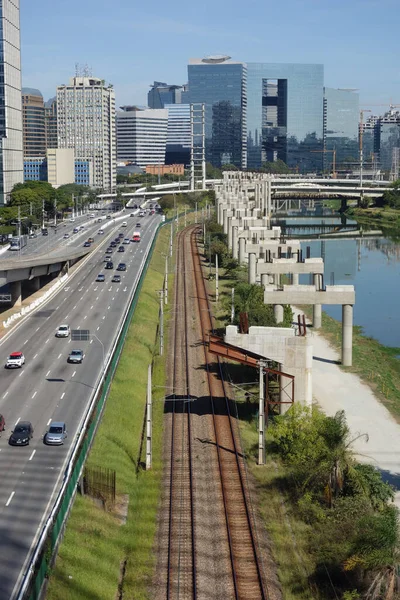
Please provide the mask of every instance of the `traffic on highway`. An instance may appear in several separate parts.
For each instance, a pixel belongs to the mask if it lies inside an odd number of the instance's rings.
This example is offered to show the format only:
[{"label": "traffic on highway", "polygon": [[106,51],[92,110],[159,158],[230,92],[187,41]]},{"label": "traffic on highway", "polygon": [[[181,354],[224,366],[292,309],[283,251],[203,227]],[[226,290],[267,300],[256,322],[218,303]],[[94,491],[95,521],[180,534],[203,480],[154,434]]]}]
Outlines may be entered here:
[{"label": "traffic on highway", "polygon": [[[133,235],[137,228],[138,210],[132,219],[127,212],[126,224],[115,221],[101,234],[97,232],[101,224],[71,234],[83,245],[91,237],[101,238],[101,243],[81,261],[80,267],[66,282],[58,293],[32,313],[0,342],[0,350],[4,365],[16,359],[18,365],[5,369],[0,382],[0,413],[5,422],[5,429],[0,436],[0,462],[2,473],[2,485],[0,491],[0,563],[2,567],[0,582],[0,598],[14,598],[27,567],[29,555],[61,484],[70,452],[93,393],[102,375],[107,358],[112,348],[136,283],[141,264],[161,219],[160,215],[147,212],[140,217],[141,229],[140,243],[132,243]],[[89,340],[74,342],[72,332],[87,329],[90,333]],[[104,259],[107,248],[111,250],[105,264]],[[79,228],[75,221],[70,227]]]}]

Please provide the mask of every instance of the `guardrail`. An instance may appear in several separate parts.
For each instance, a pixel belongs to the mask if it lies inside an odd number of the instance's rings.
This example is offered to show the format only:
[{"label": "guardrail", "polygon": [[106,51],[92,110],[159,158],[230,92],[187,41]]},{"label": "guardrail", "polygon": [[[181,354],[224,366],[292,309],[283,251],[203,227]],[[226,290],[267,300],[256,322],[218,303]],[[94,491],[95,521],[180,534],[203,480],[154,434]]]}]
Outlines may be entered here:
[{"label": "guardrail", "polygon": [[23,600],[29,596],[29,600],[39,600],[43,584],[46,578],[49,567],[56,551],[76,494],[78,482],[95,436],[113,378],[125,341],[129,326],[137,304],[142,284],[150,262],[159,230],[166,223],[160,223],[154,233],[151,244],[143,258],[127,308],[121,319],[123,324],[113,346],[106,359],[105,367],[102,372],[88,408],[79,428],[75,444],[71,450],[64,473],[64,479],[61,487],[49,516],[46,520],[25,570],[23,577],[14,596],[18,600]]}]

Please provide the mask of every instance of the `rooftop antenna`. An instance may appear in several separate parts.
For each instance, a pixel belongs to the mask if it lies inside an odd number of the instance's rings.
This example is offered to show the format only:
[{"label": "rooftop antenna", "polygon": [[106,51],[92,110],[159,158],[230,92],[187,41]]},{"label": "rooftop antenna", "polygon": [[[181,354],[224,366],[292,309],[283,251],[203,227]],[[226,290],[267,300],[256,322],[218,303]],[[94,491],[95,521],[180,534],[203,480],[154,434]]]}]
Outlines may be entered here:
[{"label": "rooftop antenna", "polygon": [[79,73],[80,67],[78,62],[76,62],[75,65],[75,76],[78,77],[79,75]]}]

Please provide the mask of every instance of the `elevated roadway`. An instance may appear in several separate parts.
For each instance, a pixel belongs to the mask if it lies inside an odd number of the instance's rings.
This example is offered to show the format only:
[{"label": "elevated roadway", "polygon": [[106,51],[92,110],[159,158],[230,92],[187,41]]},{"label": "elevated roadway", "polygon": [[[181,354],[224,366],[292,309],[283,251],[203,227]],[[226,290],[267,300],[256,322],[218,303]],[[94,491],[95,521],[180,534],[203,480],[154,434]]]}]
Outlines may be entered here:
[{"label": "elevated roadway", "polygon": [[[22,576],[26,570],[31,549],[60,487],[69,453],[92,393],[101,376],[104,358],[109,353],[121,324],[121,320],[136,281],[142,259],[161,217],[155,215],[141,218],[142,242],[128,245],[124,253],[114,252],[112,258],[115,268],[120,261],[127,264],[127,272],[120,272],[122,283],[110,283],[115,270],[104,270],[104,252],[108,243],[106,238],[86,259],[80,268],[54,297],[26,319],[0,343],[0,359],[4,363],[11,352],[21,350],[26,358],[26,365],[19,370],[5,370],[0,380],[0,412],[5,417],[7,429],[0,439],[0,464],[2,475],[2,484],[0,490],[0,562],[2,575],[0,579],[0,599],[14,599]],[[8,445],[9,434],[18,420],[31,420],[35,431],[30,445],[25,447],[12,447]],[[66,421],[69,435],[64,446],[50,447],[44,445],[42,437],[51,420]],[[69,339],[55,339],[56,327],[67,322],[73,329],[89,329],[100,341],[94,338],[87,342],[73,342]],[[67,364],[67,357],[72,348],[82,348],[85,354],[83,364]],[[136,227],[137,218],[128,220],[128,228],[112,227],[112,240],[118,231],[131,235]],[[101,271],[106,275],[106,283],[98,283],[94,280]]]}]

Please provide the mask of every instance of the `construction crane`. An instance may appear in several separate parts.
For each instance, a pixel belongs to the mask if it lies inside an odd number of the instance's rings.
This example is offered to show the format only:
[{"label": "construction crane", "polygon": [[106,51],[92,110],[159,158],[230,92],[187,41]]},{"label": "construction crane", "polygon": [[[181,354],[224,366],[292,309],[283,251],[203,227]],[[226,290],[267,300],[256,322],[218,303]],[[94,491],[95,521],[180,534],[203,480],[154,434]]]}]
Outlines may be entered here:
[{"label": "construction crane", "polygon": [[325,154],[328,153],[332,153],[333,155],[332,168],[332,178],[335,179],[337,175],[336,170],[336,148],[332,149],[315,150],[310,152],[315,153],[321,153]]}]

